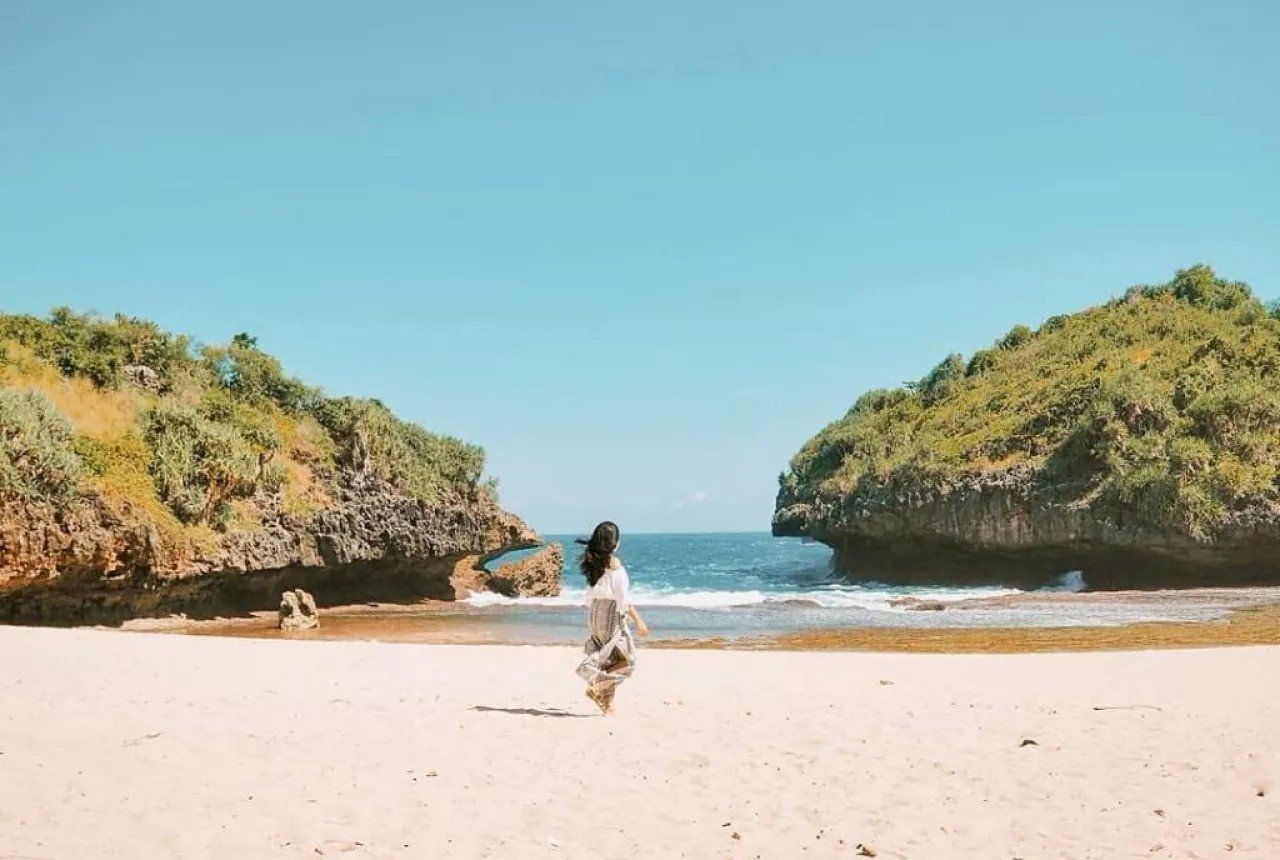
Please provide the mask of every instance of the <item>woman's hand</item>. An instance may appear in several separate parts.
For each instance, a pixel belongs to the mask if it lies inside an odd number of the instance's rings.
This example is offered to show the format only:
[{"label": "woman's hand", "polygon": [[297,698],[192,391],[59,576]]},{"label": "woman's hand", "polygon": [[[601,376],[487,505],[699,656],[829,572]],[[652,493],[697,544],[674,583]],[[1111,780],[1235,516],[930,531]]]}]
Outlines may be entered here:
[{"label": "woman's hand", "polygon": [[634,605],[632,605],[628,608],[627,613],[634,622],[640,635],[644,636],[648,636],[649,632],[649,628]]}]

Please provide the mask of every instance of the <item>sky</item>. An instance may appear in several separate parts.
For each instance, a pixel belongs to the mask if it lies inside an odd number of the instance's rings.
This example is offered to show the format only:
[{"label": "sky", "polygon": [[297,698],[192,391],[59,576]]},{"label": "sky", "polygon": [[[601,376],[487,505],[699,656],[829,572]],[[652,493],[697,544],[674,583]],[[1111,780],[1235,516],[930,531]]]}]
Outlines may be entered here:
[{"label": "sky", "polygon": [[0,3],[0,311],[41,313],[56,305],[144,316],[213,344],[246,330],[298,376],[333,393],[379,397],[405,418],[484,446],[504,504],[547,533],[582,533],[605,517],[632,531],[767,530],[778,476],[797,449],[865,390],[919,378],[950,351],[973,352],[1020,322],[1031,325],[1204,261],[1267,298],[1280,296],[1280,58],[1280,5],[1269,2],[881,3],[850,2],[335,3],[10,2]]}]

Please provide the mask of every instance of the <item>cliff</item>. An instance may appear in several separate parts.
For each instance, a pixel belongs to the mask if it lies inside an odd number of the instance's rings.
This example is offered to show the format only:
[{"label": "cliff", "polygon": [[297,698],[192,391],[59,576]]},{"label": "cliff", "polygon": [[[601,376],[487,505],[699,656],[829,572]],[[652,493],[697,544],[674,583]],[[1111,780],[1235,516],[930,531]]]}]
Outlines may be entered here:
[{"label": "cliff", "polygon": [[108,320],[55,311],[51,318],[0,317],[0,622],[113,622],[136,616],[184,612],[196,616],[273,608],[284,588],[305,587],[324,605],[372,600],[453,599],[489,582],[483,564],[506,551],[536,544],[538,536],[519,518],[499,508],[493,483],[482,480],[482,450],[402,421],[378,402],[329,397],[284,374],[277,361],[243,335],[226,347],[192,348],[188,340],[161,331],[151,323],[121,316]]},{"label": "cliff", "polygon": [[837,569],[859,579],[898,582],[1000,582],[1040,585],[1068,571],[1081,570],[1092,588],[1279,582],[1274,563],[1280,551],[1280,322],[1243,284],[1222,280],[1203,265],[1180,271],[1168,284],[1135,288],[1103,306],[1049,319],[1036,331],[1020,326],[968,360],[952,354],[918,382],[900,389],[872,391],[804,446],[781,477],[773,524],[774,534],[812,537],[833,547]]}]

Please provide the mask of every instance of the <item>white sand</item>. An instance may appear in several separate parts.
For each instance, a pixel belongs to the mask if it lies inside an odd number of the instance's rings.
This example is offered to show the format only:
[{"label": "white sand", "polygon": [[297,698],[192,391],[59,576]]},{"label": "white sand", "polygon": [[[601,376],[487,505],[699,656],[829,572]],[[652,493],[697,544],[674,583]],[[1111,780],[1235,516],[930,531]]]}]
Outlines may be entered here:
[{"label": "white sand", "polygon": [[[573,673],[573,649],[242,640],[112,632],[0,628],[0,857],[449,857],[850,857],[857,842],[871,844],[882,858],[1280,857],[1280,647],[1028,656],[936,656],[838,653],[644,652],[636,676],[619,694],[620,714],[595,718]],[[1093,706],[1150,706],[1096,712]]]}]

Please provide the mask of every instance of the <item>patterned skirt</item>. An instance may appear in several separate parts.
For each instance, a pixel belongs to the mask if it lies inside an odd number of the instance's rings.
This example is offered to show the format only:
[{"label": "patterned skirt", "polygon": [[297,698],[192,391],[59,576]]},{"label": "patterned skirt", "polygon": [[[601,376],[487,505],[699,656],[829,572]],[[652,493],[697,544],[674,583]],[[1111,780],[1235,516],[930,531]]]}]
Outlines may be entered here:
[{"label": "patterned skirt", "polygon": [[633,638],[625,617],[619,612],[615,601],[597,599],[590,603],[588,616],[589,636],[584,646],[584,658],[578,666],[577,673],[606,702],[610,702],[617,687],[633,673],[636,661],[636,650]]}]

